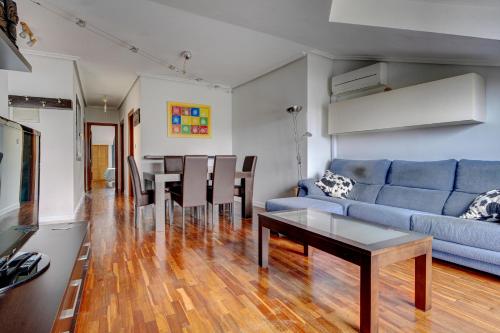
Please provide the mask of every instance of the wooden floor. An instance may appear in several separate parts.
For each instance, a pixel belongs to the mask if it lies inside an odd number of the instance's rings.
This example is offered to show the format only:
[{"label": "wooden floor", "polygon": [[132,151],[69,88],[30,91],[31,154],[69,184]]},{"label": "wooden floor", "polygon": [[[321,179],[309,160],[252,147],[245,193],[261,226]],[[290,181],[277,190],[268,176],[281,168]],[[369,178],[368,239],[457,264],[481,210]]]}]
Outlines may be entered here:
[{"label": "wooden floor", "polygon": [[[325,332],[356,332],[359,328],[359,268],[316,249],[310,249],[309,259],[301,255],[301,247],[284,239],[272,238],[270,249],[270,269],[260,270],[256,263],[257,246],[256,219],[243,221],[238,218],[232,223],[224,218],[209,226],[188,219],[183,230],[177,211],[175,225],[162,232],[155,232],[153,228],[152,208],[145,208],[145,217],[137,230],[133,226],[133,211],[129,200],[122,197],[115,199],[114,189],[98,189],[88,196],[79,214],[80,218],[90,220],[93,256],[77,325],[77,332]],[[413,262],[409,260],[381,270],[380,289],[380,332],[500,332],[500,282],[498,278],[434,260],[433,265],[433,308],[427,314],[415,309],[413,303]]]}]

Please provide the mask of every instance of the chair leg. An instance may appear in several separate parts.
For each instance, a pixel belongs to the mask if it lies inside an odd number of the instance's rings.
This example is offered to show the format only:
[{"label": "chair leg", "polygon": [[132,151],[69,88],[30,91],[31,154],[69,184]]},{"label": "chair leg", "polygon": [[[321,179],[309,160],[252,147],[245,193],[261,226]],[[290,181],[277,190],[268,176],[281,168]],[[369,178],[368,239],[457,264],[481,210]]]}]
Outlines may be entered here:
[{"label": "chair leg", "polygon": [[169,203],[169,210],[170,224],[173,225],[174,221],[174,204],[175,204],[173,200],[170,200]]},{"label": "chair leg", "polygon": [[138,218],[140,207],[137,205],[136,204],[134,211],[134,220],[135,226],[137,229],[138,223]]},{"label": "chair leg", "polygon": [[232,202],[231,205],[231,219],[233,223],[235,219],[235,217],[234,202]]},{"label": "chair leg", "polygon": [[204,217],[204,221],[206,225],[208,222],[208,214],[207,209],[208,205],[206,202],[205,205],[203,207]]},{"label": "chair leg", "polygon": [[212,203],[211,206],[212,204],[212,225],[214,222],[214,218],[216,211],[216,207],[215,207],[216,205]]},{"label": "chair leg", "polygon": [[186,208],[182,207],[182,225],[184,229],[185,223],[185,209]]}]

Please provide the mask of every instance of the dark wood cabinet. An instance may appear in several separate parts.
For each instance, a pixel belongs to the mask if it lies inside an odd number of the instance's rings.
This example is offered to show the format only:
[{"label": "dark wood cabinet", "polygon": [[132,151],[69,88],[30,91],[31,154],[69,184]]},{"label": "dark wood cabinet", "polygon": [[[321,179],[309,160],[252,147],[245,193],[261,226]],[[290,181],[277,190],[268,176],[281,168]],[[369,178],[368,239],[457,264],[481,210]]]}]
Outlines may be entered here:
[{"label": "dark wood cabinet", "polygon": [[0,295],[0,321],[2,325],[2,332],[14,332],[18,333],[27,332],[72,332],[75,324],[91,255],[91,250],[87,222],[78,222],[76,223],[43,225],[22,248],[21,251],[37,251],[47,254],[51,260],[49,269],[37,278],[27,283]]}]

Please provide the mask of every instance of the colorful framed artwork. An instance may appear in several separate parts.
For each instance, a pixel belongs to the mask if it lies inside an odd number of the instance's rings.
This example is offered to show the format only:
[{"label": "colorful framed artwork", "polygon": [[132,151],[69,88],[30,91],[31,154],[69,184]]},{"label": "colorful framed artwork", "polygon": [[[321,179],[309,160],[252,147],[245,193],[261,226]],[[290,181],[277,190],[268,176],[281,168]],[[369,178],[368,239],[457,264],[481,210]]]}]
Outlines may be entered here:
[{"label": "colorful framed artwork", "polygon": [[175,102],[167,102],[167,121],[168,135],[169,137],[190,138],[211,138],[211,107],[207,105],[196,104]]}]

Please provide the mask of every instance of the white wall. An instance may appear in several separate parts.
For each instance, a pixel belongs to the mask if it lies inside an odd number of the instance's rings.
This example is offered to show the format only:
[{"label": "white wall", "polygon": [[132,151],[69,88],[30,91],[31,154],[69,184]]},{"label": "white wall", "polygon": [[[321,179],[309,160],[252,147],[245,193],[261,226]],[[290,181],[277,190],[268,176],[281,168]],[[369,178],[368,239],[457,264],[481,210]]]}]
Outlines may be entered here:
[{"label": "white wall", "polygon": [[389,83],[392,88],[397,88],[473,72],[482,76],[486,81],[486,91],[487,99],[486,103],[487,117],[486,122],[482,124],[432,128],[373,133],[342,135],[337,137],[337,157],[343,158],[366,159],[386,158],[391,159],[424,160],[434,160],[452,158],[459,159],[463,158],[493,160],[500,160],[500,109],[500,69],[492,67],[478,67],[446,65],[411,64],[405,63],[389,63]]},{"label": "white wall", "polygon": [[[73,181],[74,185],[73,192],[73,210],[75,215],[83,199],[85,191],[85,133],[84,119],[85,115],[85,102],[83,98],[83,90],[78,75],[76,64],[73,62],[73,115],[73,167],[74,171],[73,176]],[[76,147],[77,143],[76,132],[77,131],[76,124],[77,117],[76,110],[76,103],[78,99],[81,110],[81,141],[81,160],[76,160]]]},{"label": "white wall", "polygon": [[[43,109],[40,113],[40,123],[29,123],[25,125],[36,129],[41,132],[40,199],[40,221],[43,222],[72,219],[77,202],[75,198],[81,190],[75,186],[77,178],[81,177],[83,182],[83,171],[78,171],[74,162],[75,156],[75,137],[74,133],[75,119],[75,113],[71,110],[63,110]],[[8,84],[9,94],[59,98],[71,99],[74,103],[75,96],[73,60],[27,55],[26,57],[33,67],[32,73],[8,72]]]},{"label": "white wall", "polygon": [[[291,195],[293,186],[297,183],[297,175],[295,146],[293,140],[293,130],[291,116],[285,111],[288,106],[296,104],[304,107],[298,118],[298,127],[299,133],[305,133],[307,126],[307,59],[305,57],[236,88],[233,91],[233,153],[237,155],[240,166],[245,155],[258,155],[254,192],[254,203],[262,205],[267,199]],[[302,149],[303,163],[303,173],[307,174],[307,147],[303,144]]]},{"label": "white wall", "polygon": [[303,174],[304,178],[313,178],[318,177],[323,174],[328,162],[331,158],[331,138],[328,133],[327,123],[328,117],[328,106],[330,102],[330,86],[329,82],[332,76],[334,69],[334,62],[330,59],[325,58],[314,54],[308,54],[307,59],[307,131],[311,133],[312,137],[308,138],[306,142],[307,146],[307,173]]},{"label": "white wall", "polygon": [[22,160],[23,135],[21,131],[7,126],[0,127],[0,149],[4,155],[0,164],[0,216],[20,207],[20,199]]},{"label": "white wall", "polygon": [[0,70],[0,116],[5,118],[9,118],[8,101],[8,71],[2,70]]},{"label": "white wall", "polygon": [[120,115],[118,109],[108,107],[105,113],[102,106],[87,106],[85,112],[85,122],[109,123],[115,124],[119,122],[119,117]]},{"label": "white wall", "polygon": [[95,145],[113,145],[114,143],[115,130],[114,127],[110,126],[97,126],[93,125],[95,126],[91,126],[92,138],[92,144]]},{"label": "white wall", "polygon": [[[219,154],[232,154],[232,106],[231,94],[223,90],[210,88],[203,85],[142,76],[141,80],[141,125],[140,148],[139,152],[141,157],[145,155],[171,155],[202,154],[212,155]],[[211,105],[212,138],[171,138],[167,136],[167,104],[170,101]],[[154,166],[147,162],[143,161],[143,170],[151,170],[151,168],[162,168],[164,164],[160,163]]]},{"label": "white wall", "polygon": [[[136,80],[130,90],[126,97],[119,107],[119,118],[124,124],[124,149],[123,149],[125,157],[120,156],[119,158],[124,161],[124,193],[127,194],[129,193],[129,170],[128,163],[125,158],[129,155],[129,145],[128,147],[129,140],[128,113],[133,110],[137,109],[141,107],[141,82],[138,80]],[[139,168],[140,167],[141,157],[135,153],[135,158]],[[140,134],[137,130],[135,130],[135,134],[139,134],[139,135],[134,137],[136,147],[138,142],[136,141],[140,139]],[[121,179],[122,175],[119,173],[119,180]],[[117,184],[121,184],[118,180]]]}]

